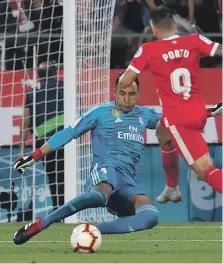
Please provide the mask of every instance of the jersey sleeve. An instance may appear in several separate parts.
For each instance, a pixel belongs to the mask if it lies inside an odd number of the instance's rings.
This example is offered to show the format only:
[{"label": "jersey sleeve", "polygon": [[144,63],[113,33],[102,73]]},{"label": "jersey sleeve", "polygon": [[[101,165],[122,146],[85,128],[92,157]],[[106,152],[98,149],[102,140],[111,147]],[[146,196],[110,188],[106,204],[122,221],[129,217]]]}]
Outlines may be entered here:
[{"label": "jersey sleeve", "polygon": [[219,43],[215,42],[213,42],[209,39],[205,37],[202,35],[197,34],[197,39],[199,48],[201,53],[205,56],[214,56],[217,49],[219,45]]},{"label": "jersey sleeve", "polygon": [[96,126],[97,121],[98,117],[98,106],[96,106],[83,113],[80,117],[81,118],[76,119],[70,126],[73,130],[73,138],[77,138],[89,131],[94,129]]},{"label": "jersey sleeve", "polygon": [[129,66],[127,67],[136,73],[139,74],[145,70],[148,66],[146,51],[145,45],[142,45],[135,54]]},{"label": "jersey sleeve", "polygon": [[155,129],[158,122],[162,116],[162,114],[157,112],[152,108],[148,108],[146,112],[147,119],[147,123],[146,128],[151,129]]},{"label": "jersey sleeve", "polygon": [[98,115],[98,107],[95,107],[90,109],[84,113],[70,125],[62,130],[58,132],[49,139],[47,143],[48,143],[52,150],[55,150],[65,145],[71,141],[73,139],[75,139],[79,137],[89,131],[94,129],[96,127]]}]

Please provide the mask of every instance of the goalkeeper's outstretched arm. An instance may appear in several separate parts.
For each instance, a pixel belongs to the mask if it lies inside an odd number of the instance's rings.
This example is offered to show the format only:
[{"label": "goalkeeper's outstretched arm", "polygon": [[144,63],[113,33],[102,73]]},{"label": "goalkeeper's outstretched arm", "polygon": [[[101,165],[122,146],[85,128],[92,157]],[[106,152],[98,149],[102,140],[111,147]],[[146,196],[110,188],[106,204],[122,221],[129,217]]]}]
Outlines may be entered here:
[{"label": "goalkeeper's outstretched arm", "polygon": [[97,117],[97,112],[92,109],[85,113],[79,118],[66,128],[60,131],[55,134],[42,146],[38,149],[36,150],[28,156],[25,156],[16,161],[13,168],[21,173],[24,173],[24,168],[32,165],[37,161],[41,159],[46,155],[51,152],[58,149],[63,146],[70,142],[73,139],[75,139],[79,137],[89,131],[94,129],[96,125]]}]

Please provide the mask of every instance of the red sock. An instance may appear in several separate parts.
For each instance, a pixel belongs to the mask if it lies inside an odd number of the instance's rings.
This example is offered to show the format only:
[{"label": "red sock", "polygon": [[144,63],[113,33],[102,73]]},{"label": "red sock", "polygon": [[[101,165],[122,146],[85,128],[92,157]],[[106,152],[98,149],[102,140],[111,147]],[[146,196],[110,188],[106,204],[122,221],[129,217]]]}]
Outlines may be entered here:
[{"label": "red sock", "polygon": [[219,169],[215,167],[211,167],[213,168],[208,169],[205,174],[205,179],[210,186],[216,191],[220,193],[222,193],[222,170]]},{"label": "red sock", "polygon": [[178,153],[176,148],[172,147],[161,147],[162,156],[162,160],[163,166],[166,176],[166,185],[170,187],[176,187],[178,184],[179,172],[179,168]]}]

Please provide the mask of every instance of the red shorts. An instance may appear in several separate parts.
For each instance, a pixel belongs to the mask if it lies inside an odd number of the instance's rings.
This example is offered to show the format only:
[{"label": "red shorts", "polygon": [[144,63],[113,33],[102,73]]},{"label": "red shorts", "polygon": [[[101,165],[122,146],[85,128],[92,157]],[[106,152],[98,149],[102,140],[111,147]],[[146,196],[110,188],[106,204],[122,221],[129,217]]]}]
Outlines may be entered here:
[{"label": "red shorts", "polygon": [[208,152],[208,147],[206,143],[202,134],[206,121],[207,117],[206,113],[206,109],[202,109],[193,111],[192,109],[188,112],[182,112],[179,119],[179,111],[177,115],[166,111],[166,112],[163,116],[160,121],[162,125],[167,129],[170,136],[172,140],[176,145],[180,153],[185,160],[191,166],[197,159],[201,157]]}]

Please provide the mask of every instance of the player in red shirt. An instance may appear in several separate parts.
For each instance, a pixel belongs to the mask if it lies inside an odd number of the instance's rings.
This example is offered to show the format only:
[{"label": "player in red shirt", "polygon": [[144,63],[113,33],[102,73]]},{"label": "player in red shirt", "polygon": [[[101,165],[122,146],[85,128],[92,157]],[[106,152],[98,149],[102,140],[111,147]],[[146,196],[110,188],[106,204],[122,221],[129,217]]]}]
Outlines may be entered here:
[{"label": "player in red shirt", "polygon": [[201,96],[199,88],[199,60],[201,55],[212,56],[222,56],[222,45],[215,43],[201,35],[197,34],[181,37],[176,34],[177,30],[177,26],[173,18],[171,11],[165,6],[161,6],[151,10],[151,24],[154,35],[159,39],[156,41],[147,43],[141,46],[135,55],[132,61],[120,80],[119,84],[122,89],[130,85],[140,73],[148,69],[152,72],[154,80],[163,109],[163,116],[160,123],[168,132],[174,144],[192,169],[194,170],[200,179],[204,180],[210,184],[214,190],[222,193],[222,171],[213,166],[208,150],[208,147],[203,137],[202,132],[206,122],[207,117],[204,99]]}]

